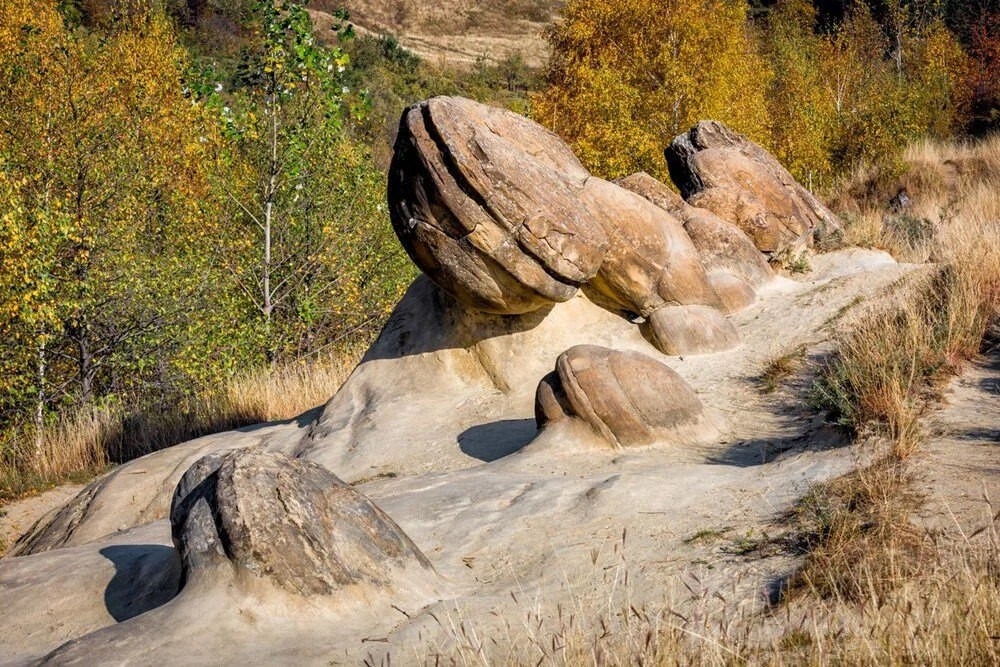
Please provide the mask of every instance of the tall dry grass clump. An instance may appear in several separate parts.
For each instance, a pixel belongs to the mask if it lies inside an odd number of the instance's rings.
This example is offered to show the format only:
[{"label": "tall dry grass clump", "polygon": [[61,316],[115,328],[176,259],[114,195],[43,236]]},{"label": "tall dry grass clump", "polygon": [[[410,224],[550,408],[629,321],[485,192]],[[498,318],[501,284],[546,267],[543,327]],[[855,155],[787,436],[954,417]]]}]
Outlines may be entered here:
[{"label": "tall dry grass clump", "polygon": [[956,141],[944,142],[927,139],[909,145],[902,158],[902,172],[897,165],[862,165],[837,186],[829,198],[831,207],[847,222],[844,243],[851,246],[875,247],[887,250],[901,261],[915,262],[938,261],[936,253],[942,249],[937,236],[957,221],[959,227],[988,225],[997,221],[1000,207],[1000,189],[996,186],[1000,173],[1000,133],[978,141]]},{"label": "tall dry grass clump", "polygon": [[324,403],[336,392],[355,366],[360,355],[354,348],[310,363],[302,363],[276,369],[259,369],[236,376],[229,382],[172,404],[137,410],[121,404],[85,407],[60,415],[57,420],[38,431],[24,429],[7,435],[7,441],[0,444],[0,502],[12,499],[48,485],[68,480],[85,479],[115,464],[201,436],[254,424],[289,419]]},{"label": "tall dry grass clump", "polygon": [[[995,514],[984,517],[985,541],[930,545],[910,518],[919,501],[907,461],[922,444],[921,417],[946,379],[960,372],[965,363],[979,354],[1000,317],[1000,136],[977,143],[922,143],[910,148],[905,157],[909,168],[894,185],[882,183],[879,173],[863,173],[845,191],[855,210],[863,210],[861,231],[847,227],[847,242],[873,238],[902,259],[928,259],[933,263],[903,282],[837,336],[837,353],[816,385],[817,402],[853,431],[871,464],[815,490],[800,503],[800,517],[810,547],[803,566],[792,582],[792,591],[833,604],[832,618],[853,618],[870,636],[852,661],[872,663],[996,664],[1000,654],[996,638],[1000,623],[1000,587]],[[901,217],[910,228],[923,230],[917,235],[900,235]],[[892,192],[889,206],[878,210],[874,202]],[[934,591],[934,608],[927,610],[926,595]],[[893,642],[892,636],[901,634],[907,642]]]},{"label": "tall dry grass clump", "polygon": [[[878,246],[890,250],[902,260],[926,259],[933,263],[925,271],[917,272],[838,336],[838,356],[829,366],[817,388],[817,399],[844,425],[859,433],[870,431],[887,436],[894,444],[894,455],[905,458],[919,441],[919,416],[927,400],[942,380],[957,372],[967,360],[978,354],[988,331],[1000,311],[1000,135],[976,144],[937,144],[925,141],[907,151],[909,170],[892,185],[877,185],[881,176],[864,171],[855,177],[867,184],[847,186],[846,192],[860,192],[850,208],[864,211],[860,217],[847,217],[846,243]],[[906,210],[894,211],[874,208],[877,197],[912,190]],[[901,227],[924,230],[912,235],[900,234]]]}]

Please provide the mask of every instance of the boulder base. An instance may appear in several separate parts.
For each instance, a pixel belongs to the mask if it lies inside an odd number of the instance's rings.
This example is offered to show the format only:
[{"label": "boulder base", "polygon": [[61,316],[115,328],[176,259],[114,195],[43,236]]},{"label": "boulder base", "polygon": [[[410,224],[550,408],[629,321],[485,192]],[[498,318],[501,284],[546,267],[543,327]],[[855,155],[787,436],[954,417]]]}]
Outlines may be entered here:
[{"label": "boulder base", "polygon": [[740,343],[738,332],[719,310],[702,306],[676,306],[662,308],[650,314],[644,325],[648,336],[659,350],[668,355],[686,355],[707,354],[735,349]]}]

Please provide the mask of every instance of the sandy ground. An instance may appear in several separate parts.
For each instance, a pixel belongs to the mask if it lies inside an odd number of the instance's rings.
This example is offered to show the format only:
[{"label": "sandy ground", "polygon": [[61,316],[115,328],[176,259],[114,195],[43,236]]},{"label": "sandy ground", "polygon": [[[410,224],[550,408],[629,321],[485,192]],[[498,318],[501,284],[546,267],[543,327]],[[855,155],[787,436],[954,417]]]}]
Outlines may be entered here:
[{"label": "sandy ground", "polygon": [[0,507],[0,556],[2,556],[8,546],[14,543],[19,537],[30,529],[35,522],[50,511],[64,504],[77,495],[84,486],[79,484],[70,484],[57,487],[31,497],[10,503]]},{"label": "sandy ground", "polygon": [[[811,274],[774,280],[752,307],[733,318],[743,342],[734,352],[686,358],[658,356],[634,324],[601,310],[582,296],[529,320],[495,320],[454,310],[426,281],[418,281],[351,378],[323,410],[286,422],[202,438],[121,466],[50,516],[16,557],[0,561],[0,607],[17,611],[0,617],[0,663],[22,664],[59,648],[53,662],[325,664],[333,661],[422,663],[459,645],[487,646],[489,636],[551,636],[571,609],[581,625],[593,626],[625,609],[670,608],[689,620],[720,606],[750,613],[764,609],[798,563],[796,554],[767,547],[789,509],[815,484],[853,469],[852,448],[806,404],[814,367],[831,348],[831,336],[911,269],[876,251],[848,250],[815,257]],[[166,514],[176,477],[206,452],[256,445],[315,460],[357,486],[397,522],[430,559],[437,573],[423,581],[349,592],[327,601],[275,599],[230,586],[177,588],[179,571]],[[723,436],[709,447],[668,444],[611,450],[583,425],[563,422],[537,432],[531,418],[533,389],[560,351],[582,342],[643,351],[676,369],[698,393]],[[972,531],[994,512],[989,500],[1000,497],[997,455],[1000,361],[993,353],[953,384],[932,422],[934,434],[919,466],[928,500],[923,520],[934,529]],[[810,362],[772,394],[762,393],[759,373],[771,358],[800,349]],[[499,658],[486,647],[482,660]]]},{"label": "sandy ground", "polygon": [[919,484],[926,498],[920,520],[930,529],[960,538],[970,535],[993,521],[1000,510],[1000,348],[993,348],[948,387],[943,407],[935,412],[929,422],[930,435],[921,455],[918,467]]}]

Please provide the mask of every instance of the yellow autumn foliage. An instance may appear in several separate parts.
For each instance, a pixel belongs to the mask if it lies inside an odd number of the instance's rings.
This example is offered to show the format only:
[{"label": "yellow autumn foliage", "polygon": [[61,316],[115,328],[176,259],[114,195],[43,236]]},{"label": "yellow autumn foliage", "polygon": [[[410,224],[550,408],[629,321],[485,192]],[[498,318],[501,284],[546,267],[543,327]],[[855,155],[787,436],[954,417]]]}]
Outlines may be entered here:
[{"label": "yellow autumn foliage", "polygon": [[599,176],[615,178],[641,169],[665,179],[663,147],[700,120],[720,120],[773,152],[797,178],[814,190],[830,186],[836,177],[863,162],[889,161],[908,142],[922,136],[946,136],[960,125],[969,94],[962,87],[968,60],[954,36],[938,18],[920,18],[907,12],[896,33],[880,23],[865,3],[853,3],[840,22],[819,31],[816,6],[811,0],[780,0],[767,10],[767,19],[747,20],[748,4],[742,0],[568,0],[562,20],[549,33],[553,53],[547,75],[548,87],[533,98],[533,117],[568,140],[586,166]]},{"label": "yellow autumn foliage", "polygon": [[[6,207],[0,223],[3,308],[0,317],[7,346],[4,372],[0,374],[0,410],[22,403],[29,393],[50,404],[75,390],[87,398],[101,373],[111,373],[111,361],[127,349],[151,366],[140,351],[161,346],[156,325],[176,316],[211,260],[214,214],[208,167],[215,135],[202,110],[184,95],[181,84],[185,61],[169,23],[157,14],[143,15],[102,35],[66,25],[52,1],[4,0],[0,3],[0,88],[5,92],[0,111],[0,198]],[[141,380],[146,370],[137,364],[115,381],[123,389]]]},{"label": "yellow autumn foliage", "polygon": [[769,138],[765,93],[772,75],[748,31],[745,2],[728,0],[569,0],[561,21],[552,28],[549,36],[553,51],[547,78],[550,86],[532,99],[534,118],[566,138],[587,167],[600,176],[613,179],[641,169],[664,178],[665,166],[661,151],[673,138],[699,120],[710,118],[721,121],[765,144]]}]

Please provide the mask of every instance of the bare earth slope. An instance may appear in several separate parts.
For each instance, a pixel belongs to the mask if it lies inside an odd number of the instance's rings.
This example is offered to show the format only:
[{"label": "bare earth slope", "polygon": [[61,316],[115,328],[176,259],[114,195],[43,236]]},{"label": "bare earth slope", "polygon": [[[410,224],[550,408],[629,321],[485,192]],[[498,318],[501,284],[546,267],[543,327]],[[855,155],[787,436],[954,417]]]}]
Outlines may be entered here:
[{"label": "bare earth slope", "polygon": [[564,0],[441,0],[434,2],[423,0],[349,0],[345,1],[318,0],[310,4],[310,9],[322,37],[324,28],[331,22],[330,14],[339,7],[347,7],[352,23],[361,31],[369,33],[390,33],[397,37],[403,46],[435,63],[441,61],[461,65],[471,65],[480,57],[497,60],[519,53],[528,65],[538,67],[546,63],[547,49],[542,32],[553,21]]},{"label": "bare earth slope", "polygon": [[[803,346],[812,357],[824,354],[832,322],[910,270],[878,251],[846,250],[815,257],[813,272],[795,281],[779,277],[760,291],[758,303],[733,318],[744,343],[732,352],[686,358],[661,356],[631,324],[578,296],[539,314],[531,326],[513,332],[455,305],[423,278],[416,282],[361,365],[325,409],[291,422],[205,438],[128,463],[46,518],[0,565],[0,606],[18,611],[0,618],[0,663],[19,664],[41,658],[69,640],[51,661],[124,662],[256,662],[309,664],[391,653],[394,661],[418,661],[472,629],[486,636],[523,615],[524,603],[541,612],[570,604],[593,609],[607,604],[657,602],[686,585],[708,592],[723,590],[728,604],[758,606],[796,563],[790,555],[747,560],[738,546],[769,525],[814,483],[849,471],[853,461],[840,441],[805,405],[803,382],[774,395],[761,395],[757,375],[767,359]],[[208,452],[258,445],[318,462],[358,488],[395,521],[429,559],[440,578],[433,587],[357,588],[322,606],[305,599],[294,605],[230,588],[177,597],[179,569],[166,517],[171,490],[190,463]],[[535,436],[533,390],[562,351],[581,342],[641,351],[668,364],[694,388],[723,435],[714,446],[610,449],[579,423],[558,424]]]}]

